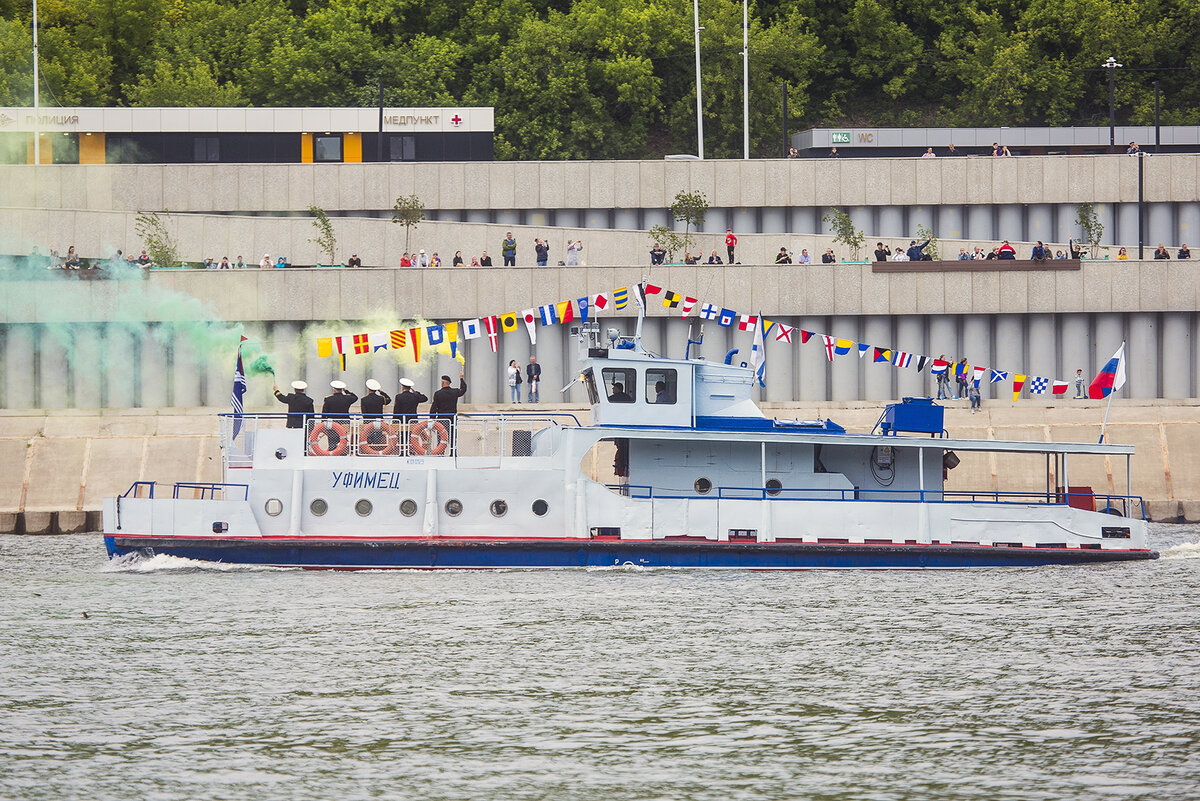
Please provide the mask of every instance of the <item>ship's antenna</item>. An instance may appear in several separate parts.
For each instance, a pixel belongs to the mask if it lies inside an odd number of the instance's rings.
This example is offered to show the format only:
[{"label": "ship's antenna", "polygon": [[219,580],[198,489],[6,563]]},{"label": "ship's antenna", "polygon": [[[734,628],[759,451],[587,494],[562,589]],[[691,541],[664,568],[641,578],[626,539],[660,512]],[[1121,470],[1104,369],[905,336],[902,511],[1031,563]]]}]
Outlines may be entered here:
[{"label": "ship's antenna", "polygon": [[638,308],[638,316],[636,325],[634,342],[635,342],[635,350],[642,351],[642,332],[645,313],[646,302],[645,297],[645,286],[646,282],[644,278],[634,288],[636,293],[635,298]]}]

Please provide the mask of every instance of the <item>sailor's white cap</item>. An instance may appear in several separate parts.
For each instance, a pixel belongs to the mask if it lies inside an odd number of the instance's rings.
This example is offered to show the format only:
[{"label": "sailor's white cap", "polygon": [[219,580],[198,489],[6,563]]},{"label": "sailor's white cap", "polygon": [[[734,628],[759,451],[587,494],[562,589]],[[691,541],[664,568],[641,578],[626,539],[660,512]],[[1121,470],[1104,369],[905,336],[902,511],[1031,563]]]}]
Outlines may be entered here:
[{"label": "sailor's white cap", "polygon": [[373,379],[368,379],[366,382],[367,389],[377,391],[381,389],[381,384],[377,380]]},{"label": "sailor's white cap", "polygon": [[411,379],[405,378],[400,378],[399,383],[403,386],[411,388],[415,387],[415,383]]},{"label": "sailor's white cap", "polygon": [[339,380],[333,380],[330,384],[331,387],[335,389],[346,389],[348,385],[344,382]]},{"label": "sailor's white cap", "polygon": [[307,389],[308,386],[306,382],[299,380],[291,382],[291,388],[302,391]]}]

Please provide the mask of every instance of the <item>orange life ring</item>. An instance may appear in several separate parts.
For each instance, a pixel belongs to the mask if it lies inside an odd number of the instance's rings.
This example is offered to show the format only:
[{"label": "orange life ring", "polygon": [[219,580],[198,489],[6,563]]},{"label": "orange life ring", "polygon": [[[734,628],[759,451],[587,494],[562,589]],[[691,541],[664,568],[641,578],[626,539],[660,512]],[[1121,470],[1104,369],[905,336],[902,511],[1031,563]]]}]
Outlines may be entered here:
[{"label": "orange life ring", "polygon": [[[358,450],[361,455],[398,455],[398,443],[397,426],[391,423],[375,420],[361,425],[358,434]],[[376,436],[381,433],[383,442],[371,442],[372,436]]]},{"label": "orange life ring", "polygon": [[[339,456],[347,454],[349,450],[349,435],[346,425],[336,421],[322,420],[314,424],[310,432],[308,440],[309,455],[318,456]],[[332,440],[334,436],[338,437],[338,444],[331,450],[324,448],[320,443],[320,434],[325,434]]]},{"label": "orange life ring", "polygon": [[442,455],[446,452],[449,442],[449,437],[446,425],[442,422],[434,420],[420,421],[411,427],[409,445],[412,453],[418,455]]}]

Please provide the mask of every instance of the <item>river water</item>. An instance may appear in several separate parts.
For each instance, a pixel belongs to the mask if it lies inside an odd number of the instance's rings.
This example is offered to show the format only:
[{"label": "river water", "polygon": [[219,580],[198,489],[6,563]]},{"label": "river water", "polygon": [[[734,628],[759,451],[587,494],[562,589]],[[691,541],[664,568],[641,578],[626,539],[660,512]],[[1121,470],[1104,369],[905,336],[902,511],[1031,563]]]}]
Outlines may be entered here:
[{"label": "river water", "polygon": [[0,537],[0,798],[7,799],[638,799],[1195,799],[1200,784],[1200,526],[1153,526],[1153,545],[1165,552],[1157,562],[1083,567],[933,572],[709,573],[628,569],[539,572],[317,572],[219,567],[159,556],[144,562],[108,564],[99,537]]}]

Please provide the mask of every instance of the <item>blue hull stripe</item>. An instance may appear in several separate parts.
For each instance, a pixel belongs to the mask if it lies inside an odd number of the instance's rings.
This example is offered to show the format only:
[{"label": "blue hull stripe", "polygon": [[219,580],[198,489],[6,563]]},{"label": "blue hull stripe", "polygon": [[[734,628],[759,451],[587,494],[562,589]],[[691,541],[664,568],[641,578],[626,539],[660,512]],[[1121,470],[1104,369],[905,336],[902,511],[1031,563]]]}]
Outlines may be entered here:
[{"label": "blue hull stripe", "polygon": [[1159,555],[1152,550],[1105,550],[991,547],[984,546],[712,543],[647,541],[449,541],[445,540],[359,541],[307,539],[248,540],[129,537],[105,535],[105,544],[110,557],[136,553],[147,555],[162,554],[209,562],[336,569],[420,568],[569,568],[632,565],[647,567],[772,569],[905,569],[1056,565],[1152,559]]}]

